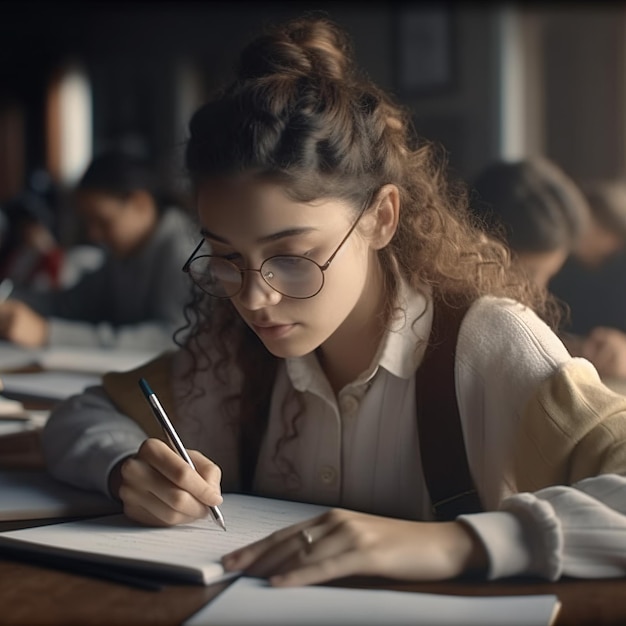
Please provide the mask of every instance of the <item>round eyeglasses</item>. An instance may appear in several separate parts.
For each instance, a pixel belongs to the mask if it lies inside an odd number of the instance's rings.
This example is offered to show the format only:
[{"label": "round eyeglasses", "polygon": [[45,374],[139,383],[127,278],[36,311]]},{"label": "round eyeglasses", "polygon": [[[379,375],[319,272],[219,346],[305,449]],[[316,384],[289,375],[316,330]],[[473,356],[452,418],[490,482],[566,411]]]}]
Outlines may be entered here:
[{"label": "round eyeglasses", "polygon": [[223,257],[212,255],[195,256],[204,242],[203,238],[184,265],[182,270],[190,275],[196,285],[210,296],[217,298],[233,298],[243,289],[244,272],[258,272],[265,283],[280,294],[291,298],[302,299],[312,298],[322,290],[325,280],[325,272],[356,227],[370,202],[370,195],[356,219],[338,246],[325,263],[321,265],[307,257],[294,255],[275,255],[264,260],[258,269],[240,267]]}]

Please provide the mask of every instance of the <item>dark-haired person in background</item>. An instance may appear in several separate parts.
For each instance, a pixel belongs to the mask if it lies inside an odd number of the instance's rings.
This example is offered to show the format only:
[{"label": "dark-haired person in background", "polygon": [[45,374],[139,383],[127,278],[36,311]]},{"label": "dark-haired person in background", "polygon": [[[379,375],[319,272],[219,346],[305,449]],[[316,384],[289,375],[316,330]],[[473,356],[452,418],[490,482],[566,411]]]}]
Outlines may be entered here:
[{"label": "dark-haired person in background", "polygon": [[17,290],[12,298],[0,305],[0,337],[18,344],[33,347],[48,345],[93,346],[114,348],[158,350],[173,346],[173,334],[183,321],[183,308],[188,292],[187,282],[181,279],[180,270],[186,258],[193,231],[190,221],[183,211],[164,202],[152,171],[143,160],[119,151],[108,151],[94,159],[77,185],[74,195],[74,203],[90,241],[105,248],[106,257],[100,269],[85,275],[70,289],[49,293],[36,293],[31,290]]},{"label": "dark-haired person in background", "polygon": [[597,180],[580,183],[591,212],[590,223],[574,252],[550,284],[551,291],[569,306],[570,312],[569,324],[566,329],[572,334],[565,339],[568,348],[572,354],[592,360],[602,377],[626,381],[626,180]]},{"label": "dark-haired person in background", "polygon": [[503,239],[510,249],[514,260],[537,285],[546,288],[550,280],[561,268],[580,238],[589,221],[589,210],[584,196],[574,181],[556,164],[542,156],[514,161],[498,161],[485,168],[476,178],[473,185],[474,193],[471,209],[483,226],[491,233]]},{"label": "dark-haired person in background", "polygon": [[64,252],[56,237],[55,216],[42,197],[29,190],[25,190],[0,207],[0,279],[9,279],[15,287],[29,288],[40,291],[47,291],[57,289],[61,286]]}]

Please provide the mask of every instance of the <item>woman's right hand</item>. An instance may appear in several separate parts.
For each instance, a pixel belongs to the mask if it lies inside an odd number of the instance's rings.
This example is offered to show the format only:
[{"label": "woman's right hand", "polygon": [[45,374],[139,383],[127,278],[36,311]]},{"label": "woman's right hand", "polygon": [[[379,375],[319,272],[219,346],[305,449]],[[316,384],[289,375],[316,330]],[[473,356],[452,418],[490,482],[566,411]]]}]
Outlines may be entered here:
[{"label": "woman's right hand", "polygon": [[220,485],[221,471],[218,466],[199,452],[194,450],[187,450],[197,470],[195,470],[164,442],[155,438],[150,438],[143,443],[136,454],[121,461],[112,471],[109,481],[111,493],[122,501],[125,514],[132,519],[143,524],[153,526],[170,526],[189,522],[209,516],[209,506],[219,506],[222,502]]}]

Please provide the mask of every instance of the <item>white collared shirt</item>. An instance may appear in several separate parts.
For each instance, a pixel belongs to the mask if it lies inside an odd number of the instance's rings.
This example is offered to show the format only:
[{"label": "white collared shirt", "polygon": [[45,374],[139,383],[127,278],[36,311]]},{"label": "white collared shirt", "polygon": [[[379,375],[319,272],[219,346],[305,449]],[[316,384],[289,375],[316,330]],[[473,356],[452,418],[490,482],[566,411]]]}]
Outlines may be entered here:
[{"label": "white collared shirt", "polygon": [[[521,574],[537,574],[551,579],[570,572],[574,575],[607,576],[626,573],[626,518],[621,510],[616,524],[614,493],[626,493],[626,479],[613,475],[588,479],[583,486],[547,488],[539,494],[515,494],[507,475],[507,466],[512,454],[515,430],[527,401],[539,384],[572,359],[557,336],[531,310],[511,300],[483,297],[470,307],[460,327],[455,366],[456,392],[470,468],[486,512],[463,517],[483,541],[490,558],[490,578]],[[404,291],[406,321],[396,320],[367,371],[335,396],[314,354],[281,362],[273,392],[268,427],[256,467],[255,488],[260,494],[304,500],[380,514],[422,520],[430,520],[430,504],[422,473],[416,419],[414,373],[422,358],[433,317],[421,294]],[[132,420],[118,413],[100,388],[66,402],[54,412],[44,433],[44,448],[52,473],[76,485],[106,491],[109,470],[123,457],[134,452],[146,436]],[[181,409],[180,434],[186,446],[201,450],[222,467],[224,492],[236,487],[238,465],[235,429],[225,414],[223,399],[233,390],[201,373],[198,379],[207,393],[200,399],[179,398]],[[294,471],[290,476],[276,462],[276,443],[286,433],[284,416],[300,410],[296,423],[297,434],[281,450]],[[619,540],[608,560],[603,531],[608,526]],[[302,393],[303,406],[290,402],[294,389]],[[499,511],[503,499],[516,505]],[[584,506],[585,516],[577,514]]]},{"label": "white collared shirt", "polygon": [[[430,502],[423,478],[416,418],[415,373],[423,357],[432,322],[432,311],[421,294],[409,294],[405,289],[402,294],[404,315],[394,321],[370,367],[355,381],[347,385],[335,396],[314,354],[289,359],[279,368],[267,434],[257,466],[255,489],[266,495],[288,497],[397,517],[431,520]],[[460,328],[455,372],[459,409],[466,439],[469,463],[485,506],[494,507],[511,492],[499,478],[504,472],[514,430],[528,397],[539,383],[570,357],[558,339],[533,312],[512,301],[485,298],[471,306]],[[281,408],[290,385],[303,394],[304,410],[297,423],[298,435],[284,449],[299,478],[299,484],[285,480],[273,461],[277,441],[284,433],[284,412]]]}]

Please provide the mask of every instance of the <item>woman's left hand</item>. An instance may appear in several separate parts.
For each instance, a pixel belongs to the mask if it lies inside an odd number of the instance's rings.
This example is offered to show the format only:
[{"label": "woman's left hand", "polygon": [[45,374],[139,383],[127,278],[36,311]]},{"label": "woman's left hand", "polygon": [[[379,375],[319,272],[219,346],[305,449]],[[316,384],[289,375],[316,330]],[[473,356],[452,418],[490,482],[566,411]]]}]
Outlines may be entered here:
[{"label": "woman's left hand", "polygon": [[313,584],[353,575],[365,575],[417,581],[451,579],[467,571],[486,570],[487,557],[482,544],[467,526],[460,522],[418,522],[393,519],[339,509],[334,509],[318,517],[280,530],[259,541],[224,556],[222,561],[226,571],[242,571],[251,576],[268,578],[273,586],[292,586]]}]

